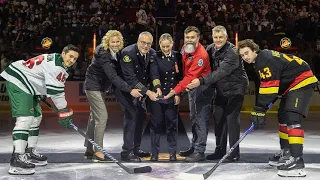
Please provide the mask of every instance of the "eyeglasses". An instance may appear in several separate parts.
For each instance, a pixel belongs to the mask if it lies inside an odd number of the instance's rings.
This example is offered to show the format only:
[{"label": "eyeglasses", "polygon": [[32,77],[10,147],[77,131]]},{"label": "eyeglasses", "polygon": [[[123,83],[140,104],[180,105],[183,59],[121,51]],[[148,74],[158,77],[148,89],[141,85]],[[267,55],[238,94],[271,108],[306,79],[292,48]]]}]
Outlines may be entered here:
[{"label": "eyeglasses", "polygon": [[152,42],[139,41],[143,47],[146,46],[150,47],[152,44]]}]

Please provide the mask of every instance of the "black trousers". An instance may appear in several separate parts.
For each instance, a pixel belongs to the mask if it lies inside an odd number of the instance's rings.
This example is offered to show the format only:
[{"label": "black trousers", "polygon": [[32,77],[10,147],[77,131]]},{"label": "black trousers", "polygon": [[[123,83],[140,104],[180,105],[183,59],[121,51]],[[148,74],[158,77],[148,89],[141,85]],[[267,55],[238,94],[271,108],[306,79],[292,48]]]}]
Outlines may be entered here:
[{"label": "black trousers", "polygon": [[[224,154],[226,153],[227,141],[227,137],[229,133],[229,146],[231,147],[238,141],[240,134],[240,111],[243,104],[244,99],[244,95],[235,95],[228,97],[218,94],[217,93],[214,103],[214,110],[213,114],[214,118],[214,127],[216,139],[216,151],[220,151]],[[240,154],[239,146],[237,146],[232,153],[231,156],[239,156]]]},{"label": "black trousers", "polygon": [[151,124],[150,129],[152,154],[157,154],[159,153],[160,145],[160,134],[162,130],[162,124],[165,120],[166,126],[166,130],[168,146],[168,150],[170,154],[172,154],[176,153],[177,143],[177,137],[178,115],[178,106],[173,103],[166,104],[153,101],[150,101],[150,118]]},{"label": "black trousers", "polygon": [[142,138],[143,126],[146,119],[146,106],[145,102],[146,98],[143,98],[140,102],[137,98],[133,98],[129,93],[126,93],[116,89],[114,93],[116,97],[119,102],[123,112],[124,112],[124,118],[123,139],[124,143],[122,147],[122,149],[121,156],[125,156],[134,151],[136,151],[140,149],[141,139]]}]

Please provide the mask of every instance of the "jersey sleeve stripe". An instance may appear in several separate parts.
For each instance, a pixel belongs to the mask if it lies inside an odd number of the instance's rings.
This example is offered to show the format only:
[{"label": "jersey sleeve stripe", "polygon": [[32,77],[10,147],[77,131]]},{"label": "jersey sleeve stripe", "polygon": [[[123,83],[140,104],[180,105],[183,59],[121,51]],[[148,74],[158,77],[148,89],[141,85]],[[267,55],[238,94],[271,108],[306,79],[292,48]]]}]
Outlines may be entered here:
[{"label": "jersey sleeve stripe", "polygon": [[312,84],[318,82],[318,80],[315,76],[311,76],[313,77],[310,77],[302,81],[294,86],[295,87],[290,88],[289,92],[290,91],[291,91],[301,88],[310,84]]},{"label": "jersey sleeve stripe", "polygon": [[316,77],[313,74],[311,70],[308,71],[303,73],[297,77],[295,79],[290,85],[288,89],[289,89],[289,91],[295,90],[301,88],[310,84],[315,83],[318,81]]},{"label": "jersey sleeve stripe", "polygon": [[64,89],[63,85],[62,88],[60,85],[60,87],[47,84],[46,85],[47,88],[51,88],[59,90],[64,90]]},{"label": "jersey sleeve stripe", "polygon": [[6,68],[5,71],[7,73],[11,76],[15,77],[17,79],[26,87],[30,94],[32,94],[31,90],[25,81],[18,73],[11,69],[10,65],[9,67]]},{"label": "jersey sleeve stripe", "polygon": [[269,87],[267,88],[259,88],[259,94],[273,94],[278,93],[279,89],[279,87]]},{"label": "jersey sleeve stripe", "polygon": [[23,77],[25,81],[30,87],[31,91],[32,89],[32,94],[35,95],[36,94],[34,89],[32,85],[28,80],[27,77],[22,73],[24,72],[22,72],[17,68],[12,65],[11,66],[13,69],[15,71]]},{"label": "jersey sleeve stripe", "polygon": [[50,95],[56,95],[64,92],[64,90],[56,90],[48,88],[47,89],[47,94]]},{"label": "jersey sleeve stripe", "polygon": [[260,87],[278,87],[280,84],[280,80],[271,80],[269,81],[261,82]]}]

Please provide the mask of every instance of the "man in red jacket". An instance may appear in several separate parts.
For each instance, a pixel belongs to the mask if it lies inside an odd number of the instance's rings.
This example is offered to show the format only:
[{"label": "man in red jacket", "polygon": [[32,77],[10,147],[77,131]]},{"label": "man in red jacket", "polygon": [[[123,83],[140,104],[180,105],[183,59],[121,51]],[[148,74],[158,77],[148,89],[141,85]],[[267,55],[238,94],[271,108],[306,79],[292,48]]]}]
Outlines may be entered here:
[{"label": "man in red jacket", "polygon": [[190,92],[189,93],[189,97],[190,119],[192,123],[192,129],[193,137],[191,141],[191,146],[188,150],[184,151],[180,151],[180,156],[186,156],[185,161],[188,162],[192,162],[205,161],[206,159],[204,154],[206,146],[207,137],[208,131],[208,123],[210,115],[211,103],[213,96],[214,89],[211,86],[203,85],[189,91],[188,88],[187,90],[187,86],[193,79],[205,76],[211,73],[211,70],[209,57],[204,47],[199,43],[200,33],[199,28],[192,26],[190,26],[185,29],[184,34],[184,45],[181,50],[184,75],[184,78],[177,84],[175,88],[168,93],[163,99],[167,99],[186,90]]}]

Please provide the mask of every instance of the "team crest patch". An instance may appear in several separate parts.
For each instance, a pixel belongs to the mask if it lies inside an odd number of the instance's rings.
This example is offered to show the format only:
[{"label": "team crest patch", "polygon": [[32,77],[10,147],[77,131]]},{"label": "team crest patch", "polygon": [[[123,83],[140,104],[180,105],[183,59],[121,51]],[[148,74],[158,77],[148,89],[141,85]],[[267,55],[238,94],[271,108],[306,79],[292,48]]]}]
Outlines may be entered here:
[{"label": "team crest patch", "polygon": [[127,55],[125,55],[123,59],[123,61],[127,63],[131,62],[131,58]]},{"label": "team crest patch", "polygon": [[198,64],[198,65],[200,68],[203,64],[203,59],[199,59]]}]

